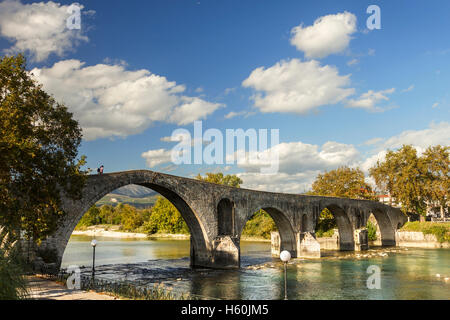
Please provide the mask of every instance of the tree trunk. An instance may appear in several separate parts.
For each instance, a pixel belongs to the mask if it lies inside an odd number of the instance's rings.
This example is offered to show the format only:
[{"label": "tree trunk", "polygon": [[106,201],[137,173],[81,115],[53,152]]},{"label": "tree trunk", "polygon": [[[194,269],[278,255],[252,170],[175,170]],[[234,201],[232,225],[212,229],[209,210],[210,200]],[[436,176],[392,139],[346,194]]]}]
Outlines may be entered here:
[{"label": "tree trunk", "polygon": [[445,218],[444,210],[444,206],[442,204],[440,207],[441,218]]}]

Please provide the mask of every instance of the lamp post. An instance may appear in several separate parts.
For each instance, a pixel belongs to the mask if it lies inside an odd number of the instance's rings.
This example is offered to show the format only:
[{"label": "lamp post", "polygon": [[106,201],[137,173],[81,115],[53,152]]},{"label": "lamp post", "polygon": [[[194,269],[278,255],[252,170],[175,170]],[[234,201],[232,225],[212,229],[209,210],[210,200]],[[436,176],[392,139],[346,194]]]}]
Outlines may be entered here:
[{"label": "lamp post", "polygon": [[282,262],[283,260],[284,266],[284,279],[285,285],[284,283],[285,295],[285,300],[288,300],[287,295],[287,264],[291,258],[291,255],[289,251],[288,251],[285,250],[280,253],[280,258]]},{"label": "lamp post", "polygon": [[93,247],[93,256],[92,273],[92,277],[94,280],[95,272],[95,249],[97,244],[97,240],[95,239],[94,238],[91,242],[91,246]]}]

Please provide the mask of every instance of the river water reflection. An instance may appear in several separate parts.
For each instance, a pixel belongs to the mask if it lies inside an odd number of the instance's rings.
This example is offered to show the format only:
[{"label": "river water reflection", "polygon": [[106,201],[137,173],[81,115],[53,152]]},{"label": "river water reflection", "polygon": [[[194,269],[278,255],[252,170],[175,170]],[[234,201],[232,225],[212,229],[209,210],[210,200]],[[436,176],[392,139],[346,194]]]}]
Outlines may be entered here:
[{"label": "river water reflection", "polygon": [[[97,236],[98,244],[96,250],[96,276],[100,278],[128,280],[151,286],[156,283],[161,283],[179,293],[190,293],[202,298],[215,299],[282,299],[284,295],[284,281],[281,263],[270,256],[270,242],[242,242],[241,270],[229,270],[193,269],[189,268],[189,240],[139,240],[103,238]],[[450,299],[450,281],[445,282],[445,277],[450,277],[450,249],[412,249],[389,248],[371,250],[367,252],[353,253],[328,252],[326,257],[319,260],[294,259],[288,266],[288,298],[294,299]],[[65,252],[62,266],[76,265],[86,267],[81,270],[87,274],[91,273],[92,256],[91,237],[81,236],[72,236]],[[381,289],[368,289],[366,283],[368,276],[367,269],[371,264],[381,267]]]}]

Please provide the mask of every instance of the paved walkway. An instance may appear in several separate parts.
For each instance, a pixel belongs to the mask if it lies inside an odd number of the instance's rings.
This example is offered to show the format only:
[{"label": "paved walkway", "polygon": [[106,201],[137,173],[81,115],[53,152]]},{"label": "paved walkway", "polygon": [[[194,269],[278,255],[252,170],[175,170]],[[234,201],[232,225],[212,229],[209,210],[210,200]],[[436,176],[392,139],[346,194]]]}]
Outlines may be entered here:
[{"label": "paved walkway", "polygon": [[94,292],[90,292],[78,290],[70,290],[65,286],[59,283],[52,281],[36,276],[28,276],[27,278],[29,283],[28,287],[30,294],[30,299],[47,300],[119,300],[112,296],[98,293]]}]

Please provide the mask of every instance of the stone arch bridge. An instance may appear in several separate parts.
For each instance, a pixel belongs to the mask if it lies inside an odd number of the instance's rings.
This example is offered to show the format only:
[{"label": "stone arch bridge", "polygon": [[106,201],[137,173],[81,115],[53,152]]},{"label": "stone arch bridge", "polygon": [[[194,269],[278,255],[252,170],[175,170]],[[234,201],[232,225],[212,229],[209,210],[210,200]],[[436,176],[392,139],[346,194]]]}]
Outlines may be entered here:
[{"label": "stone arch bridge", "polygon": [[189,227],[191,238],[190,260],[192,266],[218,268],[240,268],[240,238],[246,222],[258,209],[264,209],[273,218],[280,235],[272,238],[272,254],[287,249],[293,257],[306,257],[315,258],[320,257],[320,245],[316,239],[314,232],[320,212],[325,208],[329,209],[335,217],[338,226],[339,250],[363,250],[368,248],[367,231],[365,227],[370,214],[374,214],[380,229],[382,246],[396,246],[396,230],[406,222],[406,218],[400,210],[375,201],[267,192],[224,186],[147,170],[137,170],[88,176],[87,183],[83,190],[81,199],[75,200],[63,198],[63,207],[66,214],[62,219],[55,233],[43,241],[40,248],[56,251],[56,265],[59,269],[68,241],[76,225],[89,208],[104,196],[117,188],[130,184],[135,184],[150,188],[167,198],[179,211]]}]

